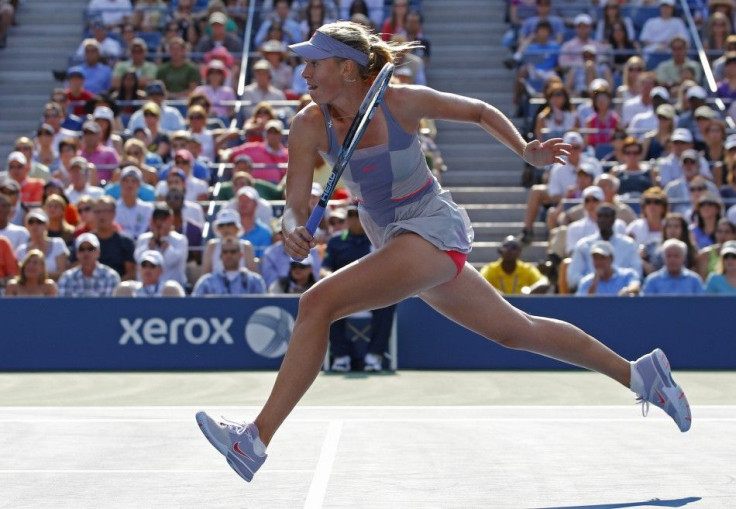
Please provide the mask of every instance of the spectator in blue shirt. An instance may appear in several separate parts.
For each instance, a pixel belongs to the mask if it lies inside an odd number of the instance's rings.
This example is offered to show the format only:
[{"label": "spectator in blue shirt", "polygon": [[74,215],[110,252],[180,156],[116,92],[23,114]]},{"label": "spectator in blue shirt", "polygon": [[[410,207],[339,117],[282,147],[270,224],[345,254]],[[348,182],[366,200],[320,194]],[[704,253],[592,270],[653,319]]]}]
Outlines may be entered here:
[{"label": "spectator in blue shirt", "polygon": [[594,243],[591,248],[594,270],[593,272],[583,277],[577,289],[576,295],[637,295],[640,289],[639,275],[633,269],[614,267],[614,249],[610,242],[601,240]]},{"label": "spectator in blue shirt", "polygon": [[684,267],[687,254],[687,245],[678,239],[670,238],[663,243],[663,250],[665,263],[663,267],[646,277],[642,290],[642,295],[699,295],[705,292],[700,275]]},{"label": "spectator in blue shirt", "polygon": [[256,257],[260,258],[264,252],[272,243],[272,234],[271,229],[258,220],[255,214],[260,196],[256,190],[250,186],[246,186],[237,191],[237,210],[240,216],[241,224],[244,233],[241,236],[242,239],[247,240],[253,245]]},{"label": "spectator in blue shirt", "polygon": [[720,263],[716,271],[710,274],[706,282],[706,293],[710,294],[729,295],[736,295],[736,241],[726,241],[721,248],[720,255]]},{"label": "spectator in blue shirt", "polygon": [[83,41],[85,63],[81,66],[84,72],[85,78],[85,88],[94,94],[98,94],[107,92],[111,89],[112,69],[101,61],[101,50],[99,42],[95,39],[90,38]]},{"label": "spectator in blue shirt", "polygon": [[223,270],[202,275],[196,283],[192,293],[193,296],[262,294],[266,293],[266,286],[262,276],[244,267],[240,267],[240,261],[243,256],[243,247],[236,237],[226,237],[222,239],[221,258]]}]

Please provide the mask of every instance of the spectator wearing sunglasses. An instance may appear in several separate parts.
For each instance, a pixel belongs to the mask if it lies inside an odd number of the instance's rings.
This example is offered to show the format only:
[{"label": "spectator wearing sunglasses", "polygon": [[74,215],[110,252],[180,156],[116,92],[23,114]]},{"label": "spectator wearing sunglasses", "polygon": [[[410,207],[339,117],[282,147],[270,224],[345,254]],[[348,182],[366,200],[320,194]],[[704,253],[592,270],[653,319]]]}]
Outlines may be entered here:
[{"label": "spectator wearing sunglasses", "polygon": [[118,284],[113,292],[113,296],[120,297],[184,297],[186,294],[182,286],[177,282],[173,280],[162,280],[164,260],[163,256],[158,251],[148,250],[141,253],[138,272],[140,281],[124,281]]},{"label": "spectator wearing sunglasses", "polygon": [[732,295],[736,294],[736,241],[732,240],[724,243],[720,252],[720,265],[715,272],[710,274],[706,282],[706,293],[711,294],[728,295]]},{"label": "spectator wearing sunglasses", "polygon": [[244,255],[243,246],[238,238],[230,236],[222,239],[221,243],[220,258],[222,265],[222,269],[202,275],[196,283],[192,293],[193,296],[262,294],[266,293],[266,286],[264,280],[259,274],[241,266],[241,261]]},{"label": "spectator wearing sunglasses", "polygon": [[100,242],[96,235],[89,233],[84,233],[77,238],[75,242],[76,254],[79,265],[64,272],[59,280],[59,296],[70,297],[106,297],[111,296],[115,288],[120,282],[120,277],[115,270],[99,262],[100,252]]},{"label": "spectator wearing sunglasses", "polygon": [[694,204],[699,199],[701,194],[708,191],[718,195],[718,190],[714,184],[700,174],[702,157],[693,149],[683,151],[680,159],[682,167],[682,176],[671,181],[663,188],[671,204],[671,211],[681,213],[687,218],[689,218]]}]

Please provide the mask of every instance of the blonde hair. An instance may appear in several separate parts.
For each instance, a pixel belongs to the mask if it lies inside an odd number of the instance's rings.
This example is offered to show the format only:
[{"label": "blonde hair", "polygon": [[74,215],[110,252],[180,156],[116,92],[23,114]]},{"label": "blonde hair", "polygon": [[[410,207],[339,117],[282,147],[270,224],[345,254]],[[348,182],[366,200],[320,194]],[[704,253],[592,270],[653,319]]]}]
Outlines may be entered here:
[{"label": "blonde hair", "polygon": [[409,51],[422,46],[416,41],[408,42],[384,41],[378,36],[363,25],[348,21],[340,21],[324,25],[317,30],[369,56],[368,64],[364,67],[356,62],[359,70],[360,77],[365,80],[373,79],[386,63],[395,61],[396,57],[403,52]]},{"label": "blonde hair", "polygon": [[44,253],[38,249],[31,249],[25,255],[20,265],[19,274],[14,278],[15,282],[21,286],[25,286],[28,281],[25,274],[25,268],[32,257],[37,257],[41,260],[43,269],[40,275],[39,275],[37,283],[41,286],[48,279],[48,275],[46,269]]}]

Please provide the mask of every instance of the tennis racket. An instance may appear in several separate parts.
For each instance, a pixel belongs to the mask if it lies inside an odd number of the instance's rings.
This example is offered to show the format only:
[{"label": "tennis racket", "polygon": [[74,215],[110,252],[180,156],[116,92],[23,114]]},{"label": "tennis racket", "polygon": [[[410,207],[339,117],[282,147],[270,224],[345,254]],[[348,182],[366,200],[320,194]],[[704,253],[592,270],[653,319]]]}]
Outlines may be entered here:
[{"label": "tennis racket", "polygon": [[349,128],[318,204],[314,208],[307,221],[306,228],[310,234],[314,235],[323,216],[329,201],[342,174],[352,156],[364,133],[368,124],[375,114],[377,107],[382,101],[385,92],[387,88],[394,70],[394,64],[386,63],[377,76],[363,100],[355,117]]}]

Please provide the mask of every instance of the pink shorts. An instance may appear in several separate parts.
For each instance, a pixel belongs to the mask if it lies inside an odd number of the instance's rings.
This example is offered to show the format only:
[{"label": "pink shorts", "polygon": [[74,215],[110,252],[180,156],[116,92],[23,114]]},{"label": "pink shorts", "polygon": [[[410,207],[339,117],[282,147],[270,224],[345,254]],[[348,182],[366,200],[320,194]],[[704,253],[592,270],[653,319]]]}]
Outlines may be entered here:
[{"label": "pink shorts", "polygon": [[457,268],[457,272],[456,277],[459,276],[467,260],[468,254],[457,251],[451,250],[445,252],[452,260],[455,264]]}]

